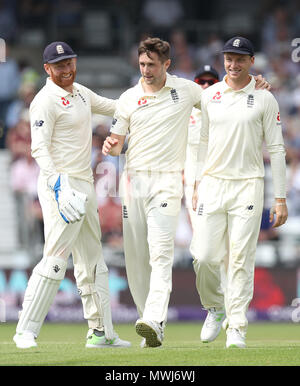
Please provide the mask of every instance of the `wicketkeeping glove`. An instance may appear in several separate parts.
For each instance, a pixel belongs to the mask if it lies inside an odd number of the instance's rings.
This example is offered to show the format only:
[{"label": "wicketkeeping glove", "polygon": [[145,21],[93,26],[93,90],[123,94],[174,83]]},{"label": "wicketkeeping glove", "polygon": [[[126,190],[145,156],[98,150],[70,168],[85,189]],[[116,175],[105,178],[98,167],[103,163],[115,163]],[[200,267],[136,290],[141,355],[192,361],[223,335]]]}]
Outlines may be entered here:
[{"label": "wicketkeeping glove", "polygon": [[56,200],[58,205],[58,209],[60,214],[66,223],[73,223],[80,220],[86,213],[85,204],[87,200],[87,195],[76,190],[70,187],[67,174],[59,174],[58,176],[54,177],[48,182],[48,186],[54,191]]}]

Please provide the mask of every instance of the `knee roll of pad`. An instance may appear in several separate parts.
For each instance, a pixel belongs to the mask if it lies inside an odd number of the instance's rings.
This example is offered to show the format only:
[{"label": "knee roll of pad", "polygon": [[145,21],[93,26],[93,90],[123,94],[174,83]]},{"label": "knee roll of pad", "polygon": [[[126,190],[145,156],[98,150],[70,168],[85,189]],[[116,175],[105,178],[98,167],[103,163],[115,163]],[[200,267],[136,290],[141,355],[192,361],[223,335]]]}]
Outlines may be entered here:
[{"label": "knee roll of pad", "polygon": [[48,257],[42,259],[39,264],[35,267],[34,272],[35,272],[41,276],[42,276],[49,279],[61,281],[64,278],[67,266],[67,262],[65,259],[58,257]]},{"label": "knee roll of pad", "polygon": [[42,259],[40,263],[35,267],[28,283],[27,289],[26,289],[21,313],[19,315],[19,321],[17,327],[17,332],[29,331],[33,332],[37,336],[38,336],[40,329],[58,290],[61,281],[64,277],[67,265],[67,261],[58,257],[48,257]]}]

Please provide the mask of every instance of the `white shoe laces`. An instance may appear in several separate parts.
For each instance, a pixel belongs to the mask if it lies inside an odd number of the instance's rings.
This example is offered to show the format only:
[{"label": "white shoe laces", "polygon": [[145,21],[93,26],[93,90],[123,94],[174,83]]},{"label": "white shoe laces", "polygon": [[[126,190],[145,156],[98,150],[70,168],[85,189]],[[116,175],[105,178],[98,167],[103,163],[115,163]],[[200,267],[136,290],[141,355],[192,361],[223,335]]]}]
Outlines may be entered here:
[{"label": "white shoe laces", "polygon": [[234,328],[230,328],[228,331],[228,335],[229,334],[235,339],[242,341],[244,341],[244,338],[242,334],[238,329]]},{"label": "white shoe laces", "polygon": [[[224,314],[224,311],[216,311],[216,309],[214,308],[210,308],[209,310],[208,308],[208,313],[205,322],[206,327],[211,328],[209,327],[214,327],[217,322],[218,324],[221,320],[220,321],[216,320],[219,318],[222,319],[222,317]],[[223,314],[223,315],[221,317],[221,314]]]}]

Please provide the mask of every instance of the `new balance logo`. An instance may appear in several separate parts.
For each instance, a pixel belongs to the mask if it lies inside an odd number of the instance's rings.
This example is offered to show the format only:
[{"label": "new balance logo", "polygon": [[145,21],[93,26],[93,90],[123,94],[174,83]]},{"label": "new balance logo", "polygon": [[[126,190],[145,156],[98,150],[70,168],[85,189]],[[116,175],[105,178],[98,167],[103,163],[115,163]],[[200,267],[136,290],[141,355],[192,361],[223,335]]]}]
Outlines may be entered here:
[{"label": "new balance logo", "polygon": [[168,203],[167,205],[167,202],[162,202],[160,206],[161,207],[167,207]]},{"label": "new balance logo", "polygon": [[60,267],[58,265],[54,265],[56,266],[53,266],[53,269],[55,273],[58,273],[60,271]]},{"label": "new balance logo", "polygon": [[253,205],[249,205],[248,207],[247,205],[247,210],[253,210],[254,206]]},{"label": "new balance logo", "polygon": [[128,218],[128,213],[127,208],[124,204],[123,209],[123,218]]},{"label": "new balance logo", "polygon": [[41,127],[44,123],[44,121],[42,120],[38,120],[40,121],[36,120],[33,126],[36,127]]}]

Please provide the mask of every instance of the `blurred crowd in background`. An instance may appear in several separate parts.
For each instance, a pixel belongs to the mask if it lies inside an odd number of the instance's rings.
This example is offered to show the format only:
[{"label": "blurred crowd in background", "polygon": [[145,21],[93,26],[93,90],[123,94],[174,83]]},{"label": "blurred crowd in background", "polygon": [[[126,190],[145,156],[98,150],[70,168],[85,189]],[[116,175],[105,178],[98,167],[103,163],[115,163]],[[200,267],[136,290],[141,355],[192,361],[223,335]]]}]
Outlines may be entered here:
[{"label": "blurred crowd in background", "polygon": [[[6,61],[0,64],[0,150],[8,150],[11,156],[10,175],[10,185],[15,197],[19,223],[19,243],[25,247],[34,243],[41,245],[40,254],[42,254],[43,234],[43,223],[41,210],[37,196],[37,181],[39,169],[30,152],[31,139],[29,113],[30,103],[45,81],[41,58],[44,46],[54,40],[66,40],[79,55],[78,62],[87,55],[98,58],[109,56],[126,63],[131,70],[124,77],[127,83],[124,88],[132,86],[139,78],[137,47],[139,40],[147,36],[158,36],[171,42],[172,62],[170,73],[192,80],[200,65],[209,64],[218,70],[221,80],[224,75],[223,59],[220,53],[224,42],[232,36],[242,35],[252,39],[256,52],[256,58],[252,73],[263,75],[272,86],[272,91],[279,104],[286,148],[288,204],[289,218],[283,233],[271,227],[268,221],[268,211],[272,203],[273,192],[268,153],[265,151],[266,182],[265,205],[259,242],[278,241],[286,234],[293,234],[299,249],[292,258],[292,263],[298,265],[300,261],[300,54],[298,60],[292,59],[292,41],[300,36],[300,1],[254,1],[246,5],[236,1],[209,1],[152,0],[138,1],[113,0],[101,2],[76,0],[37,0],[11,1],[0,0],[0,37],[6,41]],[[101,152],[102,144],[110,129],[111,119],[95,116],[93,120],[93,141],[92,164],[99,203],[99,212],[104,246],[122,250],[122,224],[120,200],[118,196],[118,179],[123,163],[123,158],[104,157]],[[175,245],[182,252],[178,255],[190,264],[191,260],[188,250],[192,235],[192,230],[183,198]],[[105,96],[109,87],[95,90]],[[89,39],[81,32],[87,31]],[[39,56],[29,55],[36,51]]]}]

